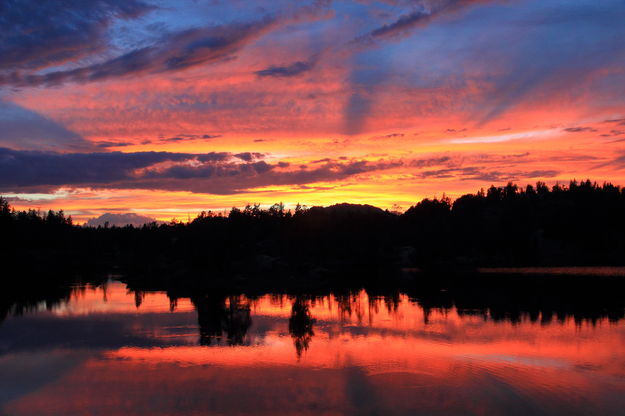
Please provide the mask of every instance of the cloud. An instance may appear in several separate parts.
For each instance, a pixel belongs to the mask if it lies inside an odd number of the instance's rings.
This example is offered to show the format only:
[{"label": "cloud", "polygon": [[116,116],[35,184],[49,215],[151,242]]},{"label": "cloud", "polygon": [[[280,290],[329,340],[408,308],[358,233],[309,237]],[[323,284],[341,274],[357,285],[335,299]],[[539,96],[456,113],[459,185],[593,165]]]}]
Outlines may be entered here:
[{"label": "cloud", "polygon": [[[612,1],[612,5],[582,4],[572,7],[556,2],[546,2],[545,7],[539,11],[528,8],[521,19],[512,20],[510,27],[496,36],[483,40],[470,59],[478,62],[486,56],[490,71],[499,74],[484,80],[490,87],[486,111],[475,115],[479,120],[479,126],[487,123],[514,107],[525,102],[544,104],[544,100],[556,97],[569,102],[593,96],[620,94],[618,86],[622,85],[622,71],[618,70],[624,57],[624,51],[617,39],[622,38],[625,34],[622,23],[625,14],[622,5]],[[510,38],[523,30],[528,35],[521,41],[507,48]],[[600,88],[598,80],[603,78],[606,87]],[[563,30],[567,31],[568,36],[562,36]]]},{"label": "cloud", "polygon": [[435,157],[423,159],[419,159],[411,161],[410,166],[418,168],[428,167],[436,165],[441,165],[451,163],[453,163],[453,159],[449,156],[443,156],[439,157]]},{"label": "cloud", "polygon": [[[494,0],[437,0],[428,2],[422,1],[407,2],[414,9],[410,12],[402,15],[392,22],[377,27],[363,35],[355,37],[345,45],[354,52],[375,46],[381,41],[399,38],[408,34],[417,27],[427,25],[435,18],[478,3],[494,1]],[[370,69],[370,63],[365,61],[364,69],[357,69],[353,71],[350,77],[351,88],[352,92],[346,102],[343,111],[343,133],[347,135],[353,135],[361,133],[365,128],[366,123],[375,105],[375,99],[381,84],[388,80],[395,69],[390,65],[383,65]]]},{"label": "cloud", "polygon": [[15,70],[19,69],[34,70],[77,60],[102,51],[107,47],[106,31],[114,19],[134,19],[154,8],[138,0],[101,0],[95,1],[65,0],[61,3],[36,0],[3,0],[0,4],[0,70]]},{"label": "cloud", "polygon": [[114,184],[114,186],[123,188],[175,190],[184,190],[199,193],[222,194],[231,194],[250,191],[255,188],[282,185],[302,185],[320,182],[330,182],[337,181],[360,174],[389,169],[402,166],[402,161],[376,161],[354,160],[342,162],[332,160],[311,168],[307,165],[302,165],[298,169],[284,170],[290,167],[290,163],[282,162],[272,164],[262,161],[240,163],[216,164],[211,164],[198,167],[186,166],[178,166],[130,181]]},{"label": "cloud", "polygon": [[128,142],[123,142],[103,141],[97,141],[99,142],[95,142],[95,146],[99,148],[123,147],[131,146],[135,144],[136,143]]},{"label": "cloud", "polygon": [[478,167],[469,166],[467,167],[448,168],[424,171],[419,174],[420,178],[427,179],[437,178],[440,179],[449,179],[453,178],[465,181],[469,180],[494,183],[495,182],[516,181],[522,178],[551,178],[559,175],[561,171],[553,170],[534,170],[528,171],[513,169],[508,171],[494,170],[485,170]]},{"label": "cloud", "polygon": [[374,38],[395,36],[410,29],[411,29],[419,24],[427,22],[431,17],[431,12],[429,12],[424,9],[420,9],[401,16],[395,21],[389,24],[384,25],[375,29],[369,33],[369,36]]},{"label": "cloud", "polygon": [[66,154],[36,151],[18,151],[0,148],[0,192],[11,192],[27,190],[31,192],[50,192],[61,187],[82,187],[124,189],[152,189],[223,194],[235,193],[246,189],[272,185],[297,185],[325,181],[335,181],[359,174],[402,166],[403,162],[399,160],[327,160],[312,166],[306,165],[293,169],[290,163],[282,161],[271,163],[265,162],[263,154],[250,152],[233,153],[217,152],[198,154],[159,152],[111,153],[79,153]]},{"label": "cloud", "polygon": [[0,145],[22,150],[36,149],[41,150],[69,150],[77,151],[94,149],[94,145],[79,135],[67,129],[61,125],[33,111],[12,103],[0,100]]},{"label": "cloud", "polygon": [[260,159],[264,157],[265,156],[261,153],[251,152],[241,152],[243,153],[238,153],[233,155],[238,158],[247,162],[249,162],[256,159]]},{"label": "cloud", "polygon": [[343,111],[344,124],[343,129],[345,134],[350,135],[354,135],[359,133],[363,130],[366,119],[370,112],[372,104],[370,94],[363,92],[355,92],[350,95]]},{"label": "cloud", "polygon": [[386,135],[376,136],[372,137],[371,140],[380,140],[395,139],[399,139],[404,137],[406,135],[403,133],[391,133]]},{"label": "cloud", "polygon": [[557,134],[557,130],[539,130],[535,131],[528,131],[501,135],[470,137],[455,139],[451,139],[447,140],[448,143],[453,144],[489,143],[496,143],[524,139],[545,139],[550,138]]},{"label": "cloud", "polygon": [[271,161],[262,153],[242,152],[238,153],[216,152],[201,154],[160,152],[63,154],[50,152],[17,151],[0,148],[0,193],[50,193],[61,188],[66,189],[76,188],[178,191],[220,195],[243,193],[274,186],[289,186],[301,189],[305,186],[323,186],[357,177],[363,179],[378,172],[398,170],[413,177],[426,180],[437,179],[452,179],[462,181],[498,182],[528,178],[549,178],[559,175],[560,171],[552,169],[527,169],[527,153],[506,155],[484,154],[436,154],[414,159],[381,158],[374,160],[341,157],[320,159],[297,165],[284,161]]},{"label": "cloud", "polygon": [[625,126],[625,118],[622,118],[618,119],[613,119],[605,120],[605,123],[617,123],[618,125]]},{"label": "cloud", "polygon": [[179,153],[151,152],[123,153],[119,152],[97,153],[73,153],[63,154],[54,152],[34,151],[22,151],[0,148],[0,189],[4,190],[25,187],[38,186],[47,188],[65,185],[96,184],[103,184],[132,178],[136,170],[146,168],[164,162],[177,162],[189,160],[193,158],[208,157],[218,160],[223,160],[227,158],[228,154],[217,154],[193,155]]},{"label": "cloud", "polygon": [[194,66],[221,61],[234,53],[244,45],[260,36],[276,26],[276,18],[267,17],[258,21],[245,24],[235,24],[206,28],[196,28],[183,31],[165,39],[155,45],[137,49],[104,62],[69,70],[62,70],[40,74],[23,74],[16,72],[0,76],[0,84],[7,84],[19,86],[59,85],[68,82],[89,82],[121,77],[180,71]]},{"label": "cloud", "polygon": [[207,134],[201,135],[197,135],[181,134],[180,136],[161,139],[160,138],[159,142],[164,143],[173,143],[190,141],[205,140],[209,140],[222,137],[222,135],[211,135]]},{"label": "cloud", "polygon": [[282,66],[271,66],[265,69],[254,72],[260,77],[294,77],[300,75],[313,69],[316,63],[313,59],[308,61],[298,61],[288,65]]},{"label": "cloud", "polygon": [[89,219],[85,225],[90,227],[105,226],[106,223],[110,226],[117,226],[122,227],[127,225],[131,225],[137,227],[158,221],[152,217],[141,215],[134,213],[105,213],[98,217]]},{"label": "cloud", "polygon": [[[407,33],[421,24],[425,25],[433,18],[462,8],[474,4],[494,0],[439,0],[437,1],[417,1],[397,2],[396,6],[405,6],[412,7],[412,11],[402,15],[394,21],[371,30],[365,34],[353,38],[349,41],[326,47],[309,59],[304,61],[298,61],[288,65],[272,65],[255,73],[261,77],[294,77],[311,70],[318,61],[341,59],[375,45],[379,41],[391,39]],[[375,104],[378,86],[388,79],[395,69],[390,65],[375,66],[370,62],[362,62],[362,66],[352,63],[352,67],[361,68],[353,70],[349,80],[351,85],[346,89],[349,93],[343,107],[343,115],[342,132],[347,135],[354,135],[362,132]]]},{"label": "cloud", "polygon": [[604,168],[610,166],[614,167],[616,169],[620,170],[625,168],[625,152],[619,152],[621,153],[614,158],[613,159],[603,163],[597,164],[594,168],[596,169],[600,168]]},{"label": "cloud", "polygon": [[[61,69],[44,73],[23,73],[16,71],[0,74],[0,85],[27,86],[47,86],[58,85],[68,82],[75,82],[79,83],[106,80],[112,78],[174,72],[184,70],[193,67],[222,61],[227,59],[246,45],[282,25],[307,20],[317,15],[328,3],[316,1],[311,5],[297,8],[294,12],[274,15],[267,15],[257,20],[243,23],[237,22],[216,26],[193,28],[180,31],[164,37],[158,42],[152,45],[132,50],[119,56],[97,63],[70,69]],[[19,22],[19,18],[13,17]]]},{"label": "cloud", "polygon": [[593,128],[589,127],[572,127],[570,128],[565,128],[564,131],[572,133],[583,132],[597,132],[597,130]]},{"label": "cloud", "polygon": [[401,15],[394,21],[378,27],[370,31],[365,35],[359,37],[352,41],[352,43],[369,43],[379,39],[388,39],[398,37],[406,34],[410,31],[417,27],[426,25],[436,16],[456,11],[469,6],[480,3],[484,3],[495,0],[437,0],[428,2],[422,1],[410,2],[414,8],[411,12]]}]

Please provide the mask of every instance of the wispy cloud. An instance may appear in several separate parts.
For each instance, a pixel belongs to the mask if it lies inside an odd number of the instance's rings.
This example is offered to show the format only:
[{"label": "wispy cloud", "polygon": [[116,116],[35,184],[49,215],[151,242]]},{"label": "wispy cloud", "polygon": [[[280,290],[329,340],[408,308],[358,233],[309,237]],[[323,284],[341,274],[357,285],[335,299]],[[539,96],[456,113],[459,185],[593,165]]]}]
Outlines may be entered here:
[{"label": "wispy cloud", "polygon": [[146,152],[124,153],[118,152],[100,153],[62,154],[53,152],[19,151],[0,148],[0,191],[14,191],[18,189],[28,189],[32,191],[51,191],[58,188],[75,186],[103,188],[180,190],[209,193],[233,193],[260,186],[294,184],[307,184],[322,181],[335,181],[363,173],[389,169],[402,166],[403,162],[398,160],[361,160],[329,159],[308,165],[292,168],[290,163],[284,161],[266,162],[264,154],[256,152],[242,152],[238,153],[218,152],[199,154],[160,152]]},{"label": "wispy cloud", "polygon": [[597,132],[598,130],[594,128],[590,127],[578,126],[579,127],[575,127],[565,128],[564,131],[567,132],[571,133],[590,132]]},{"label": "wispy cloud", "polygon": [[107,49],[106,31],[115,19],[134,19],[155,8],[140,0],[100,0],[96,1],[66,0],[62,3],[34,0],[3,0],[0,4],[0,70],[35,70],[79,60]]},{"label": "wispy cloud", "polygon": [[[16,71],[0,73],[0,85],[25,86],[58,85],[68,82],[84,83],[122,77],[173,72],[177,72],[193,67],[223,61],[248,44],[282,25],[307,20],[315,16],[326,7],[327,3],[318,1],[310,5],[297,8],[294,12],[265,16],[257,20],[242,23],[236,22],[227,24],[182,30],[164,37],[158,42],[150,46],[132,50],[119,56],[97,63],[70,69],[62,69],[39,73],[30,71],[25,73]],[[101,13],[110,12],[116,6],[125,11],[131,17],[143,11],[142,3],[131,2],[124,7],[118,5],[122,2],[107,1],[98,4],[109,7]],[[29,61],[44,60],[55,62],[59,60],[46,55],[45,58],[32,56]],[[23,43],[34,42],[32,37],[25,33]],[[16,69],[9,59],[5,63],[5,69]],[[93,24],[98,14],[94,16],[89,15],[89,23]],[[13,4],[8,8],[20,10],[20,4]],[[132,4],[136,4],[137,11],[132,14]],[[31,63],[27,66],[38,68],[39,66]],[[41,39],[40,43],[46,43],[46,39]],[[85,48],[78,48],[85,54]]]},{"label": "wispy cloud", "polygon": [[64,126],[36,112],[13,103],[0,100],[0,145],[17,149],[71,151],[82,151],[95,150],[96,146],[78,134],[68,129]]},{"label": "wispy cloud", "polygon": [[256,75],[260,77],[292,77],[300,75],[313,69],[316,62],[313,59],[308,61],[298,61],[291,64],[286,65],[282,66],[271,66],[267,68],[262,70],[256,71]]},{"label": "wispy cloud", "polygon": [[460,138],[447,139],[446,142],[452,144],[488,143],[494,143],[505,142],[514,140],[529,139],[546,139],[554,136],[558,134],[558,130],[550,130],[533,131],[514,133],[502,135],[484,136]]},{"label": "wispy cloud", "polygon": [[366,34],[358,37],[351,42],[354,43],[362,43],[371,42],[380,39],[388,39],[404,35],[418,27],[427,25],[435,17],[449,13],[456,12],[464,8],[478,4],[492,2],[497,0],[445,0],[423,1],[418,0],[410,3],[413,10],[405,14],[400,15],[396,20],[378,27],[370,31]]}]

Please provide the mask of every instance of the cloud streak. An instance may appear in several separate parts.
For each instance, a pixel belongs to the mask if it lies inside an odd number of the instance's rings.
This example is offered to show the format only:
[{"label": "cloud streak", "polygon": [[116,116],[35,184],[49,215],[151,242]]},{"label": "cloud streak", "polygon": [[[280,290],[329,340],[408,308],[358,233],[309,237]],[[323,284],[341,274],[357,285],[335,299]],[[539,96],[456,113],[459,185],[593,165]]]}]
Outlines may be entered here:
[{"label": "cloud streak", "polygon": [[78,153],[62,154],[53,152],[21,151],[0,148],[0,191],[11,192],[20,189],[41,192],[49,192],[60,187],[86,187],[103,188],[180,190],[207,193],[227,194],[261,186],[297,184],[306,184],[323,181],[336,181],[352,176],[373,171],[391,169],[403,165],[402,161],[333,160],[329,159],[311,166],[303,165],[293,170],[290,163],[282,161],[267,163],[263,154],[255,152],[243,152],[239,153],[217,152],[198,154],[159,152],[146,152],[124,153],[119,152],[97,153]]},{"label": "cloud streak", "polygon": [[[219,62],[230,58],[238,51],[250,43],[282,25],[308,20],[317,15],[327,6],[327,2],[316,1],[312,5],[300,7],[293,12],[274,15],[267,15],[257,20],[243,23],[234,23],[183,30],[163,38],[153,45],[133,50],[102,62],[70,69],[64,69],[40,73],[12,71],[0,74],[0,85],[9,85],[21,87],[52,86],[72,82],[80,83],[100,81],[115,78],[175,72],[198,66]],[[26,36],[22,43],[35,42],[30,37]],[[44,59],[33,54],[30,60],[35,61]],[[117,5],[111,1],[103,3],[108,6]],[[15,69],[8,60],[5,66]],[[47,61],[58,62],[48,56]],[[297,71],[298,67],[285,70]],[[31,63],[30,67],[38,67]],[[128,5],[126,9],[133,9]],[[42,38],[41,43],[46,43]]]},{"label": "cloud streak", "polygon": [[298,61],[288,65],[282,66],[271,66],[267,68],[262,70],[256,71],[256,75],[260,77],[271,77],[286,78],[298,76],[304,73],[311,71],[314,67],[316,63],[313,59],[308,61]]},{"label": "cloud streak", "polygon": [[0,76],[0,85],[7,84],[24,87],[41,85],[50,86],[58,85],[68,82],[74,82],[78,83],[100,81],[112,78],[174,72],[205,64],[214,63],[225,59],[234,53],[246,44],[266,33],[277,25],[277,20],[271,17],[267,17],[258,21],[245,24],[237,24],[199,29],[192,29],[181,32],[156,45],[135,50],[115,58],[97,64],[81,67],[75,69],[55,71],[44,74],[24,74],[16,72]]},{"label": "cloud streak", "polygon": [[493,2],[497,0],[438,0],[436,1],[421,1],[413,2],[413,9],[411,12],[401,15],[393,22],[382,25],[355,39],[351,43],[365,43],[380,39],[390,39],[402,36],[407,34],[412,30],[418,27],[422,27],[430,23],[432,19],[441,15],[458,11],[466,7],[469,7],[481,3]]},{"label": "cloud streak", "polygon": [[492,182],[522,178],[555,177],[560,172],[552,169],[525,169],[517,164],[523,164],[529,154],[502,156],[486,154],[475,154],[469,157],[457,155],[433,155],[416,159],[384,158],[373,160],[343,157],[314,160],[300,165],[294,165],[286,161],[270,161],[265,154],[254,152],[231,153],[227,152],[191,153],[147,152],[123,153],[119,152],[101,153],[66,154],[0,149],[0,191],[51,192],[58,188],[133,189],[177,191],[225,195],[249,192],[255,189],[276,186],[306,186],[323,182],[338,182],[362,175],[368,175],[400,169],[424,180],[456,178],[463,181],[469,180]]},{"label": "cloud streak", "polygon": [[134,0],[101,0],[95,1],[65,0],[61,3],[36,0],[3,0],[0,4],[0,70],[15,69],[35,70],[74,61],[107,49],[106,32],[114,19],[134,19],[154,9],[142,1]]},{"label": "cloud streak", "polygon": [[0,100],[0,145],[23,150],[57,150],[85,151],[94,150],[95,146],[80,135],[49,119],[33,111],[12,103]]}]

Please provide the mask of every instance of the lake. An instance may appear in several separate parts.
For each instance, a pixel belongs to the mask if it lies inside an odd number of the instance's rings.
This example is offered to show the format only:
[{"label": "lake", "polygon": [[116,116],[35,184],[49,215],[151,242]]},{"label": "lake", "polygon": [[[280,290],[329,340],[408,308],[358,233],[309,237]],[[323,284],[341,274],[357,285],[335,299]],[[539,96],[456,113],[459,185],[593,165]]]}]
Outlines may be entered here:
[{"label": "lake", "polygon": [[482,302],[467,303],[445,298],[445,290],[435,295],[417,297],[400,292],[378,296],[362,290],[325,295],[287,294],[236,295],[207,292],[178,297],[166,292],[132,291],[116,280],[102,285],[73,286],[56,299],[11,306],[0,324],[0,415],[8,415],[447,415],[619,415],[625,408],[625,324],[621,312],[570,308],[566,305],[551,309],[543,306],[504,309]]}]

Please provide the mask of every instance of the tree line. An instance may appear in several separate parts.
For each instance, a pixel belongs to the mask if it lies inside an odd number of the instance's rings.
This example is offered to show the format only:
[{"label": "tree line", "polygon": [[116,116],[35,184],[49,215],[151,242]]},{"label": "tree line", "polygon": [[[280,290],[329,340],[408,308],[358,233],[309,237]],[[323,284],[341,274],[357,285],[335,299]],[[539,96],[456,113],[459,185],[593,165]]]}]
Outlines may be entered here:
[{"label": "tree line", "polygon": [[625,265],[625,189],[609,183],[599,184],[587,180],[549,187],[543,182],[523,187],[511,183],[464,195],[454,200],[446,197],[422,200],[401,214],[367,205],[342,204],[308,208],[298,205],[295,210],[286,210],[283,204],[276,204],[266,209],[257,204],[232,209],[226,214],[203,212],[190,222],[153,223],[138,227],[78,227],[62,212],[15,211],[6,199],[0,199],[0,248],[5,263],[30,274],[70,267],[80,270],[113,270],[146,282],[179,281],[250,285],[293,283],[312,286],[329,282],[384,278],[400,269],[413,268],[432,271],[470,270],[482,266]]}]

